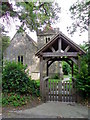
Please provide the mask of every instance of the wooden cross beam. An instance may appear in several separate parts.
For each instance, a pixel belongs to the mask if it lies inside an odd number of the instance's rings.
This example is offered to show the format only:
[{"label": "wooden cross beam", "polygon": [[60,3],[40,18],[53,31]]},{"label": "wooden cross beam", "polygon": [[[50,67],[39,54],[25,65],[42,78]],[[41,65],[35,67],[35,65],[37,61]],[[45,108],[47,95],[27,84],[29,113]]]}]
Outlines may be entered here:
[{"label": "wooden cross beam", "polygon": [[78,56],[78,52],[65,52],[67,53],[63,52],[65,53],[59,52],[46,52],[42,53],[42,56],[45,57],[62,57],[67,56],[74,57]]}]

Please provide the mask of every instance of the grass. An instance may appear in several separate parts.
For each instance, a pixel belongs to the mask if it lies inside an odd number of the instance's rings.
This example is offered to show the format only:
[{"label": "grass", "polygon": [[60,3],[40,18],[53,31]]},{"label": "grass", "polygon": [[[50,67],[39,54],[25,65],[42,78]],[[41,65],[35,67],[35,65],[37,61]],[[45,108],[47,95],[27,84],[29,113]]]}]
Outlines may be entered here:
[{"label": "grass", "polygon": [[[57,82],[62,81],[59,79],[49,79],[49,89],[50,87],[50,80],[51,82],[51,90],[53,88],[53,84],[52,84],[54,80],[54,83]],[[67,85],[67,89],[68,89],[72,89],[72,85],[70,83],[70,88],[69,87],[68,83]],[[41,86],[40,85],[40,80],[36,80],[37,85]],[[64,78],[66,77],[67,79],[68,75],[66,75],[65,75]],[[72,82],[71,76],[70,79],[69,81]],[[65,88],[66,90],[66,86],[65,84]],[[55,84],[54,85],[55,88]],[[70,76],[72,75],[69,75]]]},{"label": "grass", "polygon": [[67,75],[64,75],[64,79],[65,78],[71,77],[71,74]]}]

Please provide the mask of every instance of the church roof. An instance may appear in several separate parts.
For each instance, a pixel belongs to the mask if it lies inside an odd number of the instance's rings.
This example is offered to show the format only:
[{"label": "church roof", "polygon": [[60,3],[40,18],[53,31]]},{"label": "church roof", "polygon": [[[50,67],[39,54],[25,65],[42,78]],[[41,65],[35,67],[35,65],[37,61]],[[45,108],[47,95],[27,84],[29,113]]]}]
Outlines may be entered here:
[{"label": "church roof", "polygon": [[39,49],[35,55],[38,56],[42,55],[42,53],[47,52],[51,52],[50,46],[51,47],[52,45],[56,52],[58,49],[58,40],[61,39],[62,39],[62,46],[61,47],[63,51],[64,51],[67,46],[70,46],[69,52],[77,52],[81,54],[85,54],[86,52],[82,49],[81,49],[79,45],[78,45],[74,42],[61,32],[60,32],[53,37],[52,38],[48,43],[46,43],[40,50]]},{"label": "church roof", "polygon": [[35,46],[37,46],[37,43],[28,35],[25,31],[18,33],[18,30],[16,33],[11,40],[11,41],[15,38],[17,34],[25,34],[28,39],[32,41]]}]

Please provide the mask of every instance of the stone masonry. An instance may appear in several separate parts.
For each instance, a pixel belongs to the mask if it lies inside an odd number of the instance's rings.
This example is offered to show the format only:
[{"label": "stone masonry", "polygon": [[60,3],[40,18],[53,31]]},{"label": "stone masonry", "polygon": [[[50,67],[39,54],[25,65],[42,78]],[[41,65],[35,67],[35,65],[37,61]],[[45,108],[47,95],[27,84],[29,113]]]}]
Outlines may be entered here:
[{"label": "stone masonry", "polygon": [[4,55],[4,60],[14,61],[18,62],[18,56],[23,56],[23,64],[28,66],[29,71],[29,75],[33,78],[31,79],[38,79],[39,77],[39,60],[35,55],[35,54],[37,50],[37,45],[35,41],[31,38],[24,32],[23,33],[19,33],[17,32],[11,41],[11,42],[8,48],[5,50]]},{"label": "stone masonry", "polygon": [[[37,33],[37,43],[28,35],[24,32],[22,33],[18,32],[16,33],[11,41],[9,46],[5,51],[3,57],[4,55],[4,60],[14,61],[18,62],[22,59],[24,65],[27,65],[29,70],[29,74],[31,77],[31,78],[35,80],[40,78],[40,70],[39,66],[40,66],[39,58],[35,56],[35,54],[37,51],[38,50],[49,41],[51,40],[51,38],[55,36],[59,31],[59,29],[53,29],[50,25],[48,29],[47,30],[47,25],[42,32],[40,29]],[[59,62],[56,61],[56,62],[51,65],[49,69],[49,76],[50,76],[54,75],[53,76],[57,73],[59,73]],[[44,72],[44,76],[46,76],[46,65],[45,63]]]}]

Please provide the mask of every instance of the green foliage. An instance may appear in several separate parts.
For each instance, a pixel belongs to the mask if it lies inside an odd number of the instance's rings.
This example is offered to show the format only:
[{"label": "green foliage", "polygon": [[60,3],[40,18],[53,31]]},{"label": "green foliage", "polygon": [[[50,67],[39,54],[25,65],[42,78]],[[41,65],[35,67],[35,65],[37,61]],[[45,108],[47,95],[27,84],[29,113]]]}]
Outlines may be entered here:
[{"label": "green foliage", "polygon": [[90,13],[89,9],[90,5],[90,1],[88,0],[80,0],[82,1],[77,0],[77,2],[75,3],[70,7],[71,17],[74,21],[73,20],[72,26],[68,27],[69,32],[72,34],[77,31],[77,29],[78,27],[81,33],[85,31],[86,30],[88,30],[89,21]]},{"label": "green foliage", "polygon": [[30,97],[32,96],[27,95],[29,96],[23,95],[22,95],[14,93],[10,93],[6,94],[4,93],[2,96],[2,105],[4,106],[11,105],[16,107],[19,106],[25,105],[28,104],[26,103],[30,101]]},{"label": "green foliage", "polygon": [[55,79],[59,79],[60,78],[58,73],[57,73],[54,75],[55,76],[51,78]]},{"label": "green foliage", "polygon": [[90,93],[90,87],[89,82],[90,84],[90,78],[88,68],[88,54],[87,54],[82,57],[80,59],[81,62],[79,63],[81,64],[80,67],[80,73],[77,72],[76,78],[77,80],[76,81],[76,85],[77,89],[81,92],[83,97],[85,98],[89,97]]},{"label": "green foliage", "polygon": [[63,63],[62,67],[63,69],[64,75],[68,75],[70,72],[70,65],[68,63],[64,62]]},{"label": "green foliage", "polygon": [[29,93],[29,94],[38,96],[40,95],[39,91],[39,87],[35,81],[28,77],[28,74],[25,72],[27,67],[19,63],[17,63],[13,61],[14,62],[6,62],[3,69],[2,84],[2,88],[3,92],[4,92],[8,93],[13,92],[21,94],[25,94]]},{"label": "green foliage", "polygon": [[2,36],[2,52],[8,47],[10,42],[10,38],[7,36]]},{"label": "green foliage", "polygon": [[10,17],[11,16],[13,17],[18,16],[20,20],[23,24],[25,23],[29,29],[30,28],[32,30],[37,30],[38,27],[40,27],[45,24],[53,22],[52,21],[53,18],[53,21],[57,21],[59,17],[58,18],[57,12],[60,12],[60,8],[61,9],[56,2],[55,4],[52,2],[43,2],[35,1],[37,2],[27,1],[27,2],[24,0],[22,1],[24,2],[16,2],[17,9],[18,8],[20,9],[18,10],[13,9],[13,6],[8,0],[6,4],[6,2],[2,2],[2,15],[5,16],[6,16],[7,22],[8,20],[7,24],[10,21],[7,18],[8,18],[8,14],[6,13],[10,13]]},{"label": "green foliage", "polygon": [[2,12],[2,13],[0,16],[1,18],[1,16],[2,14],[2,16],[7,14],[7,12],[10,12],[10,16],[15,16],[16,14],[16,13],[13,9],[12,4],[10,4],[8,0],[7,1],[7,2],[2,1],[4,2],[0,2],[0,3],[2,7],[0,9]]}]

